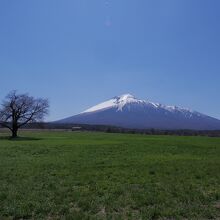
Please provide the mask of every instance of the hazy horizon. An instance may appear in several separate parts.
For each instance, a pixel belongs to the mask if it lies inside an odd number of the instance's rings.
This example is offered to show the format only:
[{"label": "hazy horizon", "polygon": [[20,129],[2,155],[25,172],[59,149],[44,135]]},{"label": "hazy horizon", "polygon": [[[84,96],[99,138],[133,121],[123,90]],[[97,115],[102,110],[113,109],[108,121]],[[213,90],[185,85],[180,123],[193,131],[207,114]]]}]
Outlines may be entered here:
[{"label": "hazy horizon", "polygon": [[50,116],[45,120],[50,121],[64,118],[81,112],[112,97],[128,93],[138,98],[168,105],[174,105],[192,109],[216,118],[220,119],[219,85],[220,79],[220,45],[219,41],[220,37],[219,15],[220,4],[218,0],[209,1],[203,0],[182,0],[178,1],[172,0],[165,1],[127,0],[67,0],[63,1],[51,0],[45,1],[41,0],[35,1],[24,0],[20,1],[13,0],[0,2],[0,91],[0,103],[9,91],[16,89],[20,93],[28,93],[33,96],[48,98],[50,102]]}]

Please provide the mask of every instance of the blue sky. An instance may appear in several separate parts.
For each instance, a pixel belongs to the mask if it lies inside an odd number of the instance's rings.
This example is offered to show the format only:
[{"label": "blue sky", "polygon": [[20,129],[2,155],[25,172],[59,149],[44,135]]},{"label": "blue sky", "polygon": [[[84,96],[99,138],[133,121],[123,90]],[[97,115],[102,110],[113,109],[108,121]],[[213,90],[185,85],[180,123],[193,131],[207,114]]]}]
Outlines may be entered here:
[{"label": "blue sky", "polygon": [[16,89],[20,92],[27,92],[33,96],[49,98],[51,106],[49,120],[58,119],[78,113],[98,103],[114,96],[126,93],[130,93],[142,99],[173,105],[177,105],[190,108],[210,115],[220,119],[220,103],[219,99],[220,89],[220,0],[214,0],[78,0],[39,0],[35,1],[25,0],[0,0],[0,101],[11,90]]}]

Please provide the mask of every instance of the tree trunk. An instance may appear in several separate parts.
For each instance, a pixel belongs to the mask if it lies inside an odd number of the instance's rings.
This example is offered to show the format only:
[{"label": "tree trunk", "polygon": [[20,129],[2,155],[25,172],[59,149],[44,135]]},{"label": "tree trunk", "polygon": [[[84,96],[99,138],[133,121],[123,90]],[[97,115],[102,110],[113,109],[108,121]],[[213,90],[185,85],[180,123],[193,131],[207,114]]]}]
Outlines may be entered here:
[{"label": "tree trunk", "polygon": [[17,130],[13,130],[12,133],[12,138],[16,138],[17,136]]},{"label": "tree trunk", "polygon": [[16,138],[17,137],[17,133],[18,129],[16,125],[15,128],[13,125],[12,134],[12,138]]}]

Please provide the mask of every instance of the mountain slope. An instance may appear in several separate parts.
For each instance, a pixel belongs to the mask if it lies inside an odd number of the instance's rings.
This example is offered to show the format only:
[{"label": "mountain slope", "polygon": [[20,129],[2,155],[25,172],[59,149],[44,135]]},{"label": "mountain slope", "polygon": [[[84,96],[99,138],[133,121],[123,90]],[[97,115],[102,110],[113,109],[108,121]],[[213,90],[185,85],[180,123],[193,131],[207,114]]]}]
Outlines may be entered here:
[{"label": "mountain slope", "polygon": [[211,130],[220,129],[220,120],[213,118],[195,111],[174,106],[167,106],[156,103],[144,101],[136,98],[130,94],[126,94],[121,96],[115,97],[107,101],[97,105],[77,115],[58,121],[58,123],[68,123],[87,124],[106,125],[121,126],[119,127],[132,128],[145,129],[149,128],[162,129],[186,129],[207,130]]}]

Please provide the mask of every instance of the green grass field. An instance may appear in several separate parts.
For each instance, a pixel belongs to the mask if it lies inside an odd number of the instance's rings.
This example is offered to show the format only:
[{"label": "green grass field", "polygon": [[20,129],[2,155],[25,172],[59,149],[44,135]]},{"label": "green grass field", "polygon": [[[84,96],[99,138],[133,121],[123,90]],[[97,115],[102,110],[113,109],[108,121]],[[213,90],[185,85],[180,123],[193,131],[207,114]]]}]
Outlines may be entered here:
[{"label": "green grass field", "polygon": [[220,138],[196,137],[154,136],[119,134],[95,133],[49,132],[24,132],[20,134],[23,138],[14,141],[6,139],[6,134],[2,133],[0,137],[0,219],[137,219],[220,219]]}]

